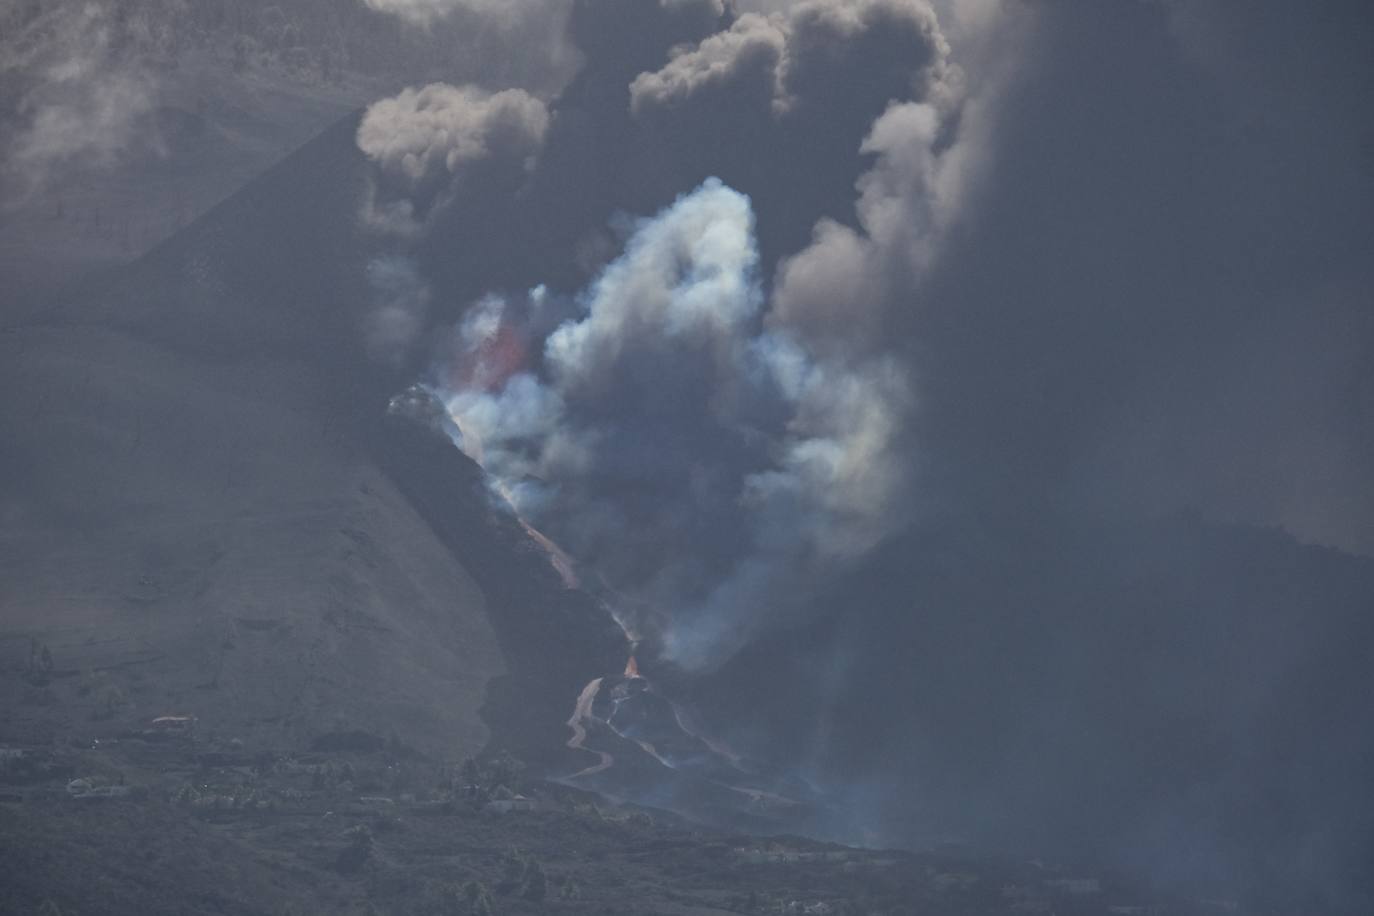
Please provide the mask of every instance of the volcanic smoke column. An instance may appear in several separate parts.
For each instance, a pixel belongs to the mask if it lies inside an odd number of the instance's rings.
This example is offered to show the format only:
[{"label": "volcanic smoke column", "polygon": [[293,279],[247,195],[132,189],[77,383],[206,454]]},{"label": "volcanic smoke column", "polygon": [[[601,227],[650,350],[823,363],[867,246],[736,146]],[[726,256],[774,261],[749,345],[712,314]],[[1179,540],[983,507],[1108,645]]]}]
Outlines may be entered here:
[{"label": "volcanic smoke column", "polygon": [[[359,217],[384,250],[370,272],[375,297],[365,323],[373,356],[401,367],[418,356],[419,332],[453,301],[469,302],[426,386],[445,400],[462,448],[485,468],[497,493],[556,558],[558,545],[615,598],[617,616],[648,650],[692,669],[718,665],[758,630],[901,526],[909,516],[912,396],[898,313],[909,310],[969,174],[961,77],[927,0],[812,0],[745,14],[718,0],[574,3],[568,27],[587,64],[565,94],[547,102],[520,91],[437,85],[405,91],[370,107],[358,131],[358,146],[376,164]],[[620,254],[579,291],[530,285],[584,268],[618,245]],[[632,222],[611,213],[642,213],[674,191],[686,192],[655,216]],[[677,182],[710,173],[727,175],[753,199],[714,178],[692,191]],[[761,262],[754,204],[766,220],[767,262]],[[493,291],[472,302],[471,282]]]},{"label": "volcanic smoke column", "polygon": [[597,572],[625,603],[616,609],[633,631],[683,667],[715,665],[809,585],[868,551],[901,520],[906,479],[896,452],[910,398],[906,375],[895,360],[836,349],[823,354],[765,311],[750,200],[711,179],[654,217],[637,222],[621,254],[580,294],[561,298],[540,287],[521,297],[489,295],[474,306],[456,330],[452,351],[435,384],[461,434],[460,447],[482,466],[516,513]]}]

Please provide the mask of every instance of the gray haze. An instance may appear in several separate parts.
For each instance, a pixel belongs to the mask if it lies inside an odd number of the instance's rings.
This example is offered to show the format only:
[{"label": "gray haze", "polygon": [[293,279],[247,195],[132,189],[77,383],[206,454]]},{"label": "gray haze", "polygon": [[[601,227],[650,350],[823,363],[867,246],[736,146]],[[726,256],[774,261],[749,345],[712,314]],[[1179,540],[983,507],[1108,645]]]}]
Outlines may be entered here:
[{"label": "gray haze", "polygon": [[1366,706],[1374,574],[1374,15],[1365,3],[922,0],[528,0],[360,0],[325,16],[306,1],[218,19],[207,4],[180,3],[168,29],[136,2],[12,6],[3,53],[5,181],[30,221],[101,171],[189,161],[171,124],[203,124],[215,148],[240,109],[210,101],[188,121],[169,58],[221,55],[250,89],[292,72],[317,119],[360,108],[288,161],[301,201],[279,204],[290,225],[264,227],[261,200],[220,210],[211,230],[161,249],[129,275],[195,293],[164,314],[129,280],[108,319],[200,355],[300,351],[327,364],[330,395],[368,423],[394,395],[418,384],[445,405],[458,447],[482,468],[497,511],[517,513],[566,550],[666,682],[679,684],[729,736],[845,801],[832,835],[906,844],[945,839],[1085,856],[1174,883],[1357,912],[1372,899],[1374,718]]},{"label": "gray haze", "polygon": [[[1374,330],[1368,249],[1374,230],[1369,16],[1361,5],[836,2],[749,5],[574,3],[570,30],[587,64],[548,109],[541,141],[399,198],[424,220],[402,245],[432,286],[438,329],[411,351],[419,377],[442,395],[498,493],[604,578],[632,632],[671,664],[720,673],[699,692],[721,710],[739,694],[808,697],[798,718],[769,703],[725,718],[740,742],[787,748],[900,842],[941,835],[1073,849],[1173,881],[1243,885],[1263,899],[1291,879],[1330,905],[1356,907],[1369,887],[1357,863],[1374,846],[1366,808],[1338,827],[1338,813],[1366,778],[1374,724],[1357,703],[1365,665],[1341,647],[1365,645],[1374,590],[1366,563],[1331,568],[1238,530],[1215,543],[1207,525],[1274,526],[1304,543],[1374,553]],[[1139,679],[1140,689],[1111,690],[1113,665]],[[1158,756],[1142,752],[1144,735],[1170,735]],[[880,714],[886,703],[916,703],[912,713]]]}]

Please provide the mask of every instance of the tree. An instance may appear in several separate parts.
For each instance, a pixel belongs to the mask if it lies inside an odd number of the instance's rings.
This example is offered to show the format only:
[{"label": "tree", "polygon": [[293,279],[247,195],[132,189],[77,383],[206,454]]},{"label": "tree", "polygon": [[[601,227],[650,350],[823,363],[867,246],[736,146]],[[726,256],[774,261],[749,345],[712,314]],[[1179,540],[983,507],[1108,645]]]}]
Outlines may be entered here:
[{"label": "tree", "polygon": [[491,895],[485,884],[477,881],[468,881],[463,888],[463,892],[470,916],[491,916],[493,907]]},{"label": "tree", "polygon": [[516,848],[512,847],[502,858],[502,875],[501,880],[497,887],[498,892],[505,894],[511,893],[522,886],[530,863],[522,853]]},{"label": "tree", "polygon": [[30,684],[37,686],[44,686],[50,681],[54,667],[54,661],[49,647],[35,638],[30,637],[28,660],[25,675]]},{"label": "tree", "polygon": [[476,785],[480,782],[480,770],[475,760],[471,757],[468,757],[463,760],[459,770],[459,779],[463,788]]},{"label": "tree", "polygon": [[530,861],[526,869],[524,884],[521,895],[526,899],[536,902],[540,902],[545,898],[547,891],[547,879],[541,865],[536,861]]},{"label": "tree", "polygon": [[362,869],[373,853],[373,838],[370,830],[364,825],[358,825],[347,831],[345,835],[348,840],[348,845],[339,852],[336,861],[336,869],[343,873],[354,873]]},{"label": "tree", "polygon": [[513,792],[519,792],[522,785],[525,769],[525,764],[504,750],[498,755],[490,759],[487,763],[484,784],[489,787],[505,786]]}]

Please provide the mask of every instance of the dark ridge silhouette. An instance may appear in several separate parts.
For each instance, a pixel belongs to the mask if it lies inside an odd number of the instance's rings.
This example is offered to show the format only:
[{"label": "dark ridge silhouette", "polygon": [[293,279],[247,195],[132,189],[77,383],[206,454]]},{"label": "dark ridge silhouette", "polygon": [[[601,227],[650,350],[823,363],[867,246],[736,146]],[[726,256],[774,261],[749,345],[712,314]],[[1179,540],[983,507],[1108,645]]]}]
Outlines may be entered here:
[{"label": "dark ridge silhouette", "polygon": [[405,417],[388,416],[373,426],[372,453],[444,544],[480,584],[491,607],[490,619],[512,672],[491,682],[482,715],[492,734],[492,745],[547,768],[555,775],[582,765],[566,753],[567,720],[579,691],[593,676],[623,667],[630,648],[625,636],[602,605],[587,592],[566,588],[547,556],[489,490],[478,467],[441,434]]}]

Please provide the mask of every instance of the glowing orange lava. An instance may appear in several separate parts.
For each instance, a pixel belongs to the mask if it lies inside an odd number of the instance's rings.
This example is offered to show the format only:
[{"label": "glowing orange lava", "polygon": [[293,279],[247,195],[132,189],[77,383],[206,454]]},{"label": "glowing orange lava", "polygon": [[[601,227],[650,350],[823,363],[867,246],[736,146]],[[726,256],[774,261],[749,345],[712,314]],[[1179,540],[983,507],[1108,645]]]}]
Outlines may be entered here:
[{"label": "glowing orange lava", "polygon": [[641,678],[636,658],[632,655],[628,661],[624,673],[624,677],[629,678]]},{"label": "glowing orange lava", "polygon": [[521,333],[516,327],[503,320],[496,328],[457,360],[450,372],[450,387],[460,390],[481,390],[492,392],[500,390],[511,377],[524,370],[529,361],[528,346]]}]

